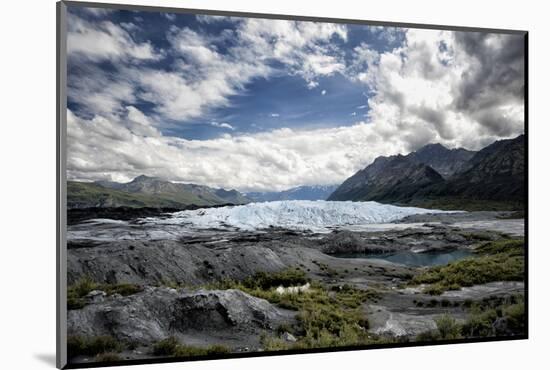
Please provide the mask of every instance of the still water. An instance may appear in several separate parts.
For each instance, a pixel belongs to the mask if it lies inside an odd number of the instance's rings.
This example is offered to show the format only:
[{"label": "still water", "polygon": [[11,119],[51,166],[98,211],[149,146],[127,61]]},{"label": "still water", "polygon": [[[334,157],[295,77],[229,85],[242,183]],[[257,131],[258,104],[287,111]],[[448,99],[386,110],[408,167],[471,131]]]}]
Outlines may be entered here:
[{"label": "still water", "polygon": [[431,252],[423,253],[416,253],[409,251],[386,253],[380,253],[376,254],[370,253],[356,253],[336,254],[335,257],[346,258],[380,259],[395,263],[418,267],[419,266],[428,266],[445,265],[454,261],[466,258],[472,255],[472,252],[465,250],[456,250],[452,251]]}]

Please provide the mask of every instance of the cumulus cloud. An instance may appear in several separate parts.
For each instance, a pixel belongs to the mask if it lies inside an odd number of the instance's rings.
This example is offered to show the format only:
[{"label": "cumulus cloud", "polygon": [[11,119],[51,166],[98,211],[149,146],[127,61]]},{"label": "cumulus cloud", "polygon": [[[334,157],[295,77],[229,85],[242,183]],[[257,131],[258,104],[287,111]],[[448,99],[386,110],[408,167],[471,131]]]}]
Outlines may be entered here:
[{"label": "cumulus cloud", "polygon": [[[331,46],[333,36],[345,40],[347,36],[345,26],[322,23],[230,18],[235,22],[235,30],[226,30],[217,35],[200,34],[191,29],[172,26],[166,37],[171,46],[169,51],[157,50],[148,42],[136,42],[130,34],[139,31],[139,27],[130,22],[120,26],[108,21],[89,22],[72,13],[69,19],[68,46],[68,56],[83,58],[97,62],[108,60],[116,63],[117,71],[90,70],[85,63],[80,63],[83,67],[73,78],[73,92],[69,98],[77,100],[91,112],[99,108],[98,113],[116,110],[117,106],[134,103],[135,98],[155,104],[155,113],[169,120],[183,122],[200,116],[211,109],[230,105],[230,98],[243,92],[247,84],[258,78],[266,78],[277,71],[270,64],[275,60],[284,65],[287,73],[301,77],[309,88],[318,86],[317,78],[334,74],[345,69],[343,54]],[[170,52],[174,62],[171,68],[161,69],[142,63],[164,58],[166,52]],[[199,22],[213,22],[228,18],[222,17],[198,16]],[[109,79],[115,87],[124,88],[121,94],[109,93]],[[219,44],[229,41],[232,45],[223,53],[219,52]],[[91,81],[99,76],[100,82]]]},{"label": "cumulus cloud", "polygon": [[349,77],[365,84],[373,94],[369,101],[368,119],[383,137],[400,137],[409,151],[431,142],[439,142],[452,147],[464,147],[476,150],[497,139],[515,136],[523,132],[523,114],[524,110],[523,95],[523,37],[516,35],[495,35],[470,32],[460,32],[410,29],[405,32],[404,44],[381,54],[364,43],[354,49],[355,57],[348,71]]},{"label": "cumulus cloud", "polygon": [[135,42],[127,31],[121,27],[109,21],[100,21],[91,23],[75,15],[71,15],[68,19],[67,46],[67,51],[69,56],[81,56],[95,61],[108,60],[118,61],[123,60],[131,60],[135,61],[146,60],[156,60],[162,57],[161,52],[155,51],[150,42]]},{"label": "cumulus cloud", "polygon": [[[295,186],[339,183],[381,155],[406,153],[430,142],[440,142],[448,146],[478,149],[499,138],[511,137],[523,132],[524,54],[522,36],[409,29],[374,29],[375,34],[389,46],[383,50],[364,43],[357,46],[347,56],[335,46],[335,39],[346,42],[348,35],[345,25],[322,23],[196,16],[201,24],[230,21],[233,25],[215,36],[190,29],[172,26],[165,37],[171,48],[163,51],[134,36],[141,30],[133,23],[119,25],[99,19],[92,23],[71,14],[68,34],[69,70],[68,83],[71,108],[68,112],[68,175],[69,179],[128,181],[140,173],[175,180],[243,190],[281,190]],[[231,123],[211,121],[211,126],[226,130],[218,139],[190,140],[163,135],[159,128],[171,120],[184,125],[212,109],[231,105],[231,96],[243,93],[253,80],[272,76],[282,71],[296,77],[311,89],[318,87],[320,78],[338,74],[364,86],[367,103],[356,107],[350,116],[367,118],[351,126],[309,130],[283,128],[269,132],[236,135]],[[158,68],[154,61],[170,57],[169,68]],[[109,70],[97,67],[100,62],[111,62]],[[152,107],[146,115],[140,108],[143,103]],[[279,113],[270,113],[270,117],[279,117]]]},{"label": "cumulus cloud", "polygon": [[370,124],[360,123],[354,126],[302,131],[285,128],[257,134],[233,136],[228,134],[216,139],[206,140],[188,140],[172,137],[139,135],[121,121],[125,119],[98,117],[88,120],[83,119],[68,111],[68,178],[81,180],[106,179],[117,181],[127,181],[143,173],[172,180],[203,184],[217,187],[236,188],[243,191],[284,189],[303,184],[334,184],[345,180],[350,174],[367,165],[378,155],[394,154],[404,150],[400,140],[386,140],[376,132]]}]

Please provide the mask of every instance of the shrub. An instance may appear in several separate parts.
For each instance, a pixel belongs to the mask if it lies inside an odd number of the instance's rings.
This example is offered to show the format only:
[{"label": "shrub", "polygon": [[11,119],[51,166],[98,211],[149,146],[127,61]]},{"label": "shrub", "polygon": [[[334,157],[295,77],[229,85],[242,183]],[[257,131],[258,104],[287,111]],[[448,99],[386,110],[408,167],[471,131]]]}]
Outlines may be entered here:
[{"label": "shrub", "polygon": [[461,287],[468,286],[496,281],[522,281],[524,277],[524,259],[523,240],[502,240],[483,244],[475,250],[478,256],[453,262],[445,266],[438,266],[427,269],[412,279],[410,284],[414,285],[423,284],[429,284],[424,290],[425,293],[433,295],[439,295],[448,290],[456,290]]},{"label": "shrub", "polygon": [[[512,296],[504,303],[493,307],[489,306],[485,306],[478,304],[471,309],[469,317],[462,327],[462,334],[467,337],[483,337],[503,335],[517,335],[525,333],[525,320],[524,301],[522,296]],[[496,326],[495,324],[500,318],[504,326]]]},{"label": "shrub", "polygon": [[178,340],[174,337],[170,337],[157,342],[153,347],[153,354],[157,356],[172,356],[175,352],[179,344]]},{"label": "shrub", "polygon": [[429,331],[423,332],[417,335],[415,339],[416,342],[430,342],[435,341],[441,339],[439,335],[439,332],[435,330],[433,330]]},{"label": "shrub", "polygon": [[279,335],[285,331],[291,332],[297,336],[298,341],[290,345],[276,338],[265,337],[263,345],[266,350],[278,350],[290,348],[315,348],[331,346],[343,346],[373,343],[380,340],[368,337],[366,330],[370,326],[362,308],[362,304],[369,299],[376,300],[381,296],[375,289],[361,290],[350,285],[336,286],[332,287],[330,291],[318,282],[312,281],[309,291],[298,294],[279,294],[274,290],[279,286],[289,286],[303,284],[308,282],[304,272],[298,269],[290,269],[275,273],[258,273],[251,277],[239,282],[226,279],[206,286],[210,289],[239,289],[249,294],[266,300],[283,308],[298,311],[297,318],[298,323],[291,328],[287,325],[279,327]]},{"label": "shrub", "polygon": [[486,337],[494,335],[493,323],[497,318],[498,316],[495,309],[491,309],[481,312],[471,313],[468,319],[464,324],[461,331],[464,336],[469,337]]},{"label": "shrub", "polygon": [[128,283],[114,284],[101,284],[94,282],[90,277],[86,276],[79,280],[73,285],[68,287],[67,292],[67,306],[69,310],[74,309],[81,309],[88,303],[85,298],[87,294],[94,290],[102,290],[108,295],[119,294],[126,296],[134,294],[142,291],[143,287],[133,284]]},{"label": "shrub", "polygon": [[438,329],[440,339],[447,340],[460,338],[461,332],[461,327],[451,315],[445,314],[436,319],[437,331]]},{"label": "shrub", "polygon": [[242,284],[248,288],[253,289],[257,288],[268,289],[275,287],[282,286],[286,287],[306,284],[309,280],[306,276],[305,272],[300,269],[294,269],[291,268],[275,273],[258,272],[243,281]]},{"label": "shrub", "polygon": [[96,357],[96,361],[99,362],[110,362],[121,361],[122,359],[118,354],[108,352],[110,353],[106,353],[98,354]]},{"label": "shrub", "polygon": [[91,356],[107,352],[120,352],[122,349],[122,345],[114,338],[110,336],[85,337],[81,336],[69,336],[67,340],[67,349],[69,357],[74,357],[80,355],[86,355]]},{"label": "shrub", "polygon": [[221,354],[228,353],[229,349],[227,347],[220,345],[213,345],[209,347],[197,347],[180,344],[178,340],[174,337],[170,337],[156,343],[153,347],[153,355],[158,356],[183,357],[200,356]]},{"label": "shrub", "polygon": [[503,309],[503,316],[507,318],[508,329],[515,333],[521,334],[525,332],[525,307],[523,302],[514,304],[508,306]]}]

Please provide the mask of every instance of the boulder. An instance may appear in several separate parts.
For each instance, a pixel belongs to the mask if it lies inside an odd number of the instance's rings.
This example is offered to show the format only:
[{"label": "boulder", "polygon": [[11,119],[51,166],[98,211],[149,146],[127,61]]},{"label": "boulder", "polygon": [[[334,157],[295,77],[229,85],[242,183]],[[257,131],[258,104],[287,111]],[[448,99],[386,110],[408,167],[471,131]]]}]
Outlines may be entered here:
[{"label": "boulder", "polygon": [[216,338],[240,335],[259,335],[264,331],[273,331],[283,322],[293,319],[294,312],[280,309],[265,300],[251,296],[239,290],[201,290],[193,292],[167,288],[147,287],[144,291],[127,297],[107,297],[102,301],[94,302],[79,310],[68,310],[68,334],[89,336],[110,335],[121,341],[148,345],[170,336],[183,337],[191,333],[197,333],[204,338],[211,338],[214,343]]}]

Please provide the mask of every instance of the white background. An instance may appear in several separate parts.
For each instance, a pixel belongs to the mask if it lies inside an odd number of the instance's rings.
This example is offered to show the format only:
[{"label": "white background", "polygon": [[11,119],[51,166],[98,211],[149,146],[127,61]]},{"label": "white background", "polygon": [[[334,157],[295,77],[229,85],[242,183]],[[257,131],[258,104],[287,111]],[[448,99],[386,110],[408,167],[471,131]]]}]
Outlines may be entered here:
[{"label": "white background", "polygon": [[[2,101],[0,119],[1,178],[0,183],[0,252],[0,321],[0,366],[5,369],[30,369],[53,368],[55,361],[55,37],[55,0],[12,1],[2,3],[0,51]],[[500,28],[525,29],[530,31],[529,75],[530,117],[529,134],[530,214],[530,340],[521,341],[348,352],[173,364],[135,366],[131,369],[186,369],[190,370],[225,369],[342,369],[346,367],[428,369],[499,369],[544,368],[547,363],[549,320],[548,262],[550,258],[546,215],[549,208],[547,183],[550,157],[550,148],[548,79],[550,34],[547,11],[543,1],[397,0],[368,1],[348,0],[327,1],[313,0],[276,0],[264,1],[242,0],[126,0],[135,4],[346,18]]]}]

